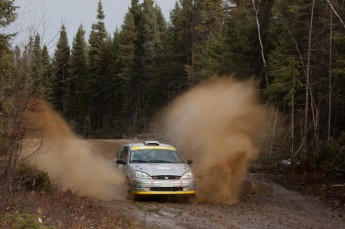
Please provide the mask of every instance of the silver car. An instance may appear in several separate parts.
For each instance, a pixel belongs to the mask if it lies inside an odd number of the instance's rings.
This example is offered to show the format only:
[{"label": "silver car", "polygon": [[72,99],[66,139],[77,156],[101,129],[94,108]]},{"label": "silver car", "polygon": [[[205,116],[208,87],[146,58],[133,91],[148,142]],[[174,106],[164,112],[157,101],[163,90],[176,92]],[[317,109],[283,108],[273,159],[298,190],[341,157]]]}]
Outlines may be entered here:
[{"label": "silver car", "polygon": [[129,198],[145,195],[183,195],[194,196],[196,193],[196,183],[191,169],[188,164],[192,164],[192,160],[185,161],[176,149],[172,146],[167,144],[163,144],[157,141],[145,141],[142,143],[137,143],[127,144],[121,147],[117,153],[115,159],[115,163],[118,168],[124,172],[127,177]]}]

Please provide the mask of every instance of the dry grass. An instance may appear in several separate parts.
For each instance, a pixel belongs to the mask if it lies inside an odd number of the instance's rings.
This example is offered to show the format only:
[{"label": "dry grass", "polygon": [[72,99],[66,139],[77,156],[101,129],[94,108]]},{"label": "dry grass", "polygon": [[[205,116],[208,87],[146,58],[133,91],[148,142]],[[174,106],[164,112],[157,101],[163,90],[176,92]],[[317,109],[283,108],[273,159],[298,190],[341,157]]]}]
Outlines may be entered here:
[{"label": "dry grass", "polygon": [[[65,192],[53,192],[51,195],[44,192],[30,192],[26,191],[12,192],[7,192],[5,188],[0,188],[0,228],[23,228],[22,225],[30,226],[30,228],[66,228],[70,229],[87,228],[136,228],[130,219],[113,209],[108,209],[99,205],[96,200],[85,198],[81,198],[69,191]],[[41,218],[42,223],[38,222]]]}]

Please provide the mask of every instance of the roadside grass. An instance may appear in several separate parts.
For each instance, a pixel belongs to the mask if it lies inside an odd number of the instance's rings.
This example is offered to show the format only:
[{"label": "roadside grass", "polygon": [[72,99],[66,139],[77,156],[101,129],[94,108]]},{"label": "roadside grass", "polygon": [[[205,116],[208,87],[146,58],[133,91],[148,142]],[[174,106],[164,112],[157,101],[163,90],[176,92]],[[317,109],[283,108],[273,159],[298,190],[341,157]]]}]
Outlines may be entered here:
[{"label": "roadside grass", "polygon": [[114,209],[100,206],[96,200],[77,196],[70,191],[62,192],[55,190],[48,193],[44,191],[6,191],[5,187],[0,187],[0,228],[8,229],[25,228],[42,228],[46,229],[55,228],[71,228],[75,229],[82,228],[126,228],[137,228],[134,221]]},{"label": "roadside grass", "polygon": [[4,226],[4,228],[20,229],[24,228],[41,229],[54,229],[57,227],[51,226],[47,226],[43,224],[41,215],[21,214],[16,213],[14,214],[4,214],[6,215],[0,217],[0,225]]}]

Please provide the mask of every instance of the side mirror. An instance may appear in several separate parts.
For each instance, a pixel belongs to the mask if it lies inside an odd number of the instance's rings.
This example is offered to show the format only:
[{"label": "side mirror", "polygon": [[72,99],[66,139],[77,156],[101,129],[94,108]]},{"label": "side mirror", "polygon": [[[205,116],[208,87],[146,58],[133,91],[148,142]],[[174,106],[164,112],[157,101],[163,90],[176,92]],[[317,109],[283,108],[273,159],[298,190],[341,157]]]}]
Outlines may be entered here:
[{"label": "side mirror", "polygon": [[191,160],[187,160],[187,164],[192,164],[194,162]]},{"label": "side mirror", "polygon": [[126,163],[126,161],[122,159],[118,159],[117,161],[116,159],[116,164],[121,164],[125,165]]}]

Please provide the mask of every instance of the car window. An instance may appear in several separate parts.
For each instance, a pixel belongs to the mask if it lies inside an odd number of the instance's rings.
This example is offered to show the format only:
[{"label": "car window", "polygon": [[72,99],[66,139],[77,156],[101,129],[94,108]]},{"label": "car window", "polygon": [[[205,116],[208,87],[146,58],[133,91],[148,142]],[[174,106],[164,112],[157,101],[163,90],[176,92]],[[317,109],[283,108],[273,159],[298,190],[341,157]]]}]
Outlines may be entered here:
[{"label": "car window", "polygon": [[172,150],[160,149],[142,149],[138,150],[132,150],[129,162],[132,163],[184,163],[183,159],[182,158],[177,151]]},{"label": "car window", "polygon": [[126,146],[124,146],[121,150],[120,152],[119,159],[126,161],[127,161],[128,153],[128,147]]},{"label": "car window", "polygon": [[143,151],[137,150],[133,151],[132,151],[130,155],[131,155],[130,160],[130,162],[137,163],[146,163],[147,161],[145,156],[146,155],[141,152]]}]

